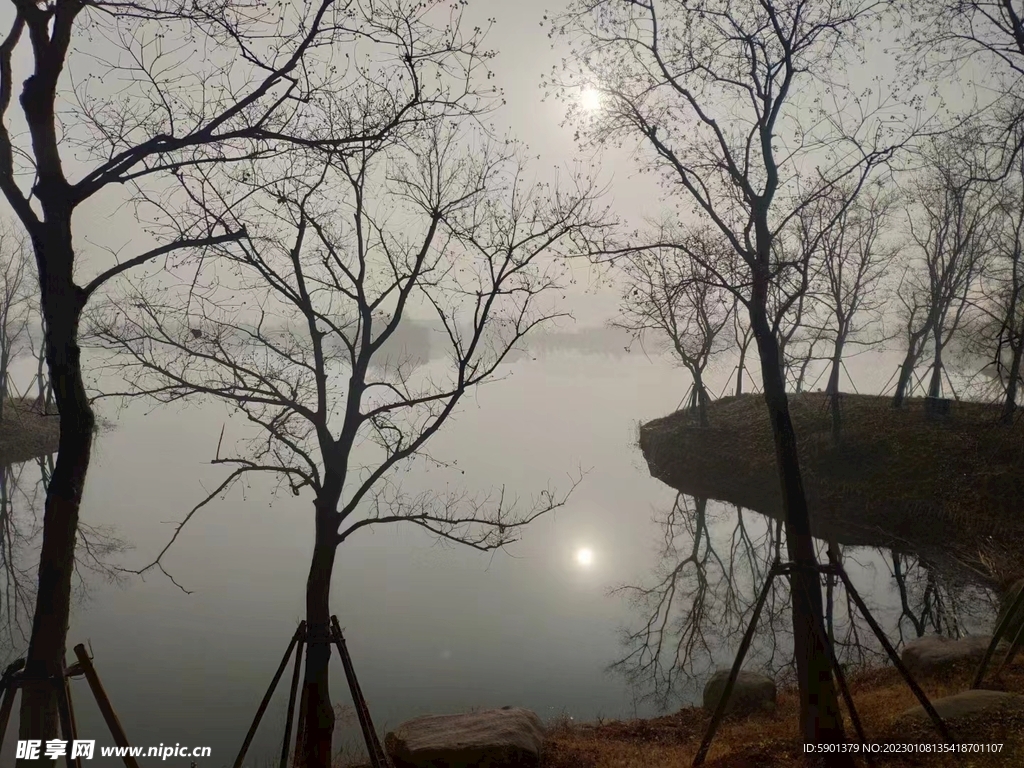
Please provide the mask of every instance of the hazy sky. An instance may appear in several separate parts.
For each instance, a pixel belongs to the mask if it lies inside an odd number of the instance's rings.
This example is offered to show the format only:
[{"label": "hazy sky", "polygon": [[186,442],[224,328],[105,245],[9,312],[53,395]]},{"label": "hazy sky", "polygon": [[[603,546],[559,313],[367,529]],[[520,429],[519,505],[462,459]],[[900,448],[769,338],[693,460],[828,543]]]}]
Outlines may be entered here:
[{"label": "hazy sky", "polygon": [[[553,50],[545,27],[540,26],[546,9],[553,6],[550,0],[526,0],[512,4],[491,0],[472,2],[465,11],[467,25],[484,24],[489,17],[498,18],[486,42],[500,53],[492,63],[498,85],[505,90],[507,105],[494,119],[498,127],[505,127],[542,157],[531,165],[540,179],[548,178],[554,166],[568,167],[575,157],[571,127],[559,128],[565,107],[553,99],[542,104],[541,77],[557,64],[564,50]],[[79,209],[75,219],[76,246],[80,255],[80,280],[95,273],[97,264],[110,264],[111,258],[104,248],[118,250],[123,259],[142,249],[145,238],[130,209],[122,206],[118,188],[109,188]],[[621,151],[604,157],[600,170],[604,180],[614,181],[614,198],[618,215],[633,220],[656,211],[653,180],[638,177]],[[582,325],[602,324],[614,311],[616,299],[612,291],[596,295],[588,289],[587,268],[580,264],[581,282],[571,289],[573,314]],[[27,73],[27,39],[22,40],[15,63],[14,81],[17,93]],[[67,175],[73,180],[88,166],[76,162],[71,152],[64,154]],[[8,113],[8,124],[16,134],[25,128],[15,102]],[[0,29],[9,29],[12,15],[10,4],[0,4]],[[102,48],[95,44],[90,50],[102,56]],[[82,35],[76,44],[88,46]]]},{"label": "hazy sky", "polygon": [[[571,127],[559,127],[566,107],[555,98],[543,100],[542,77],[552,71],[569,52],[564,40],[553,41],[548,37],[549,25],[542,23],[546,13],[557,13],[566,7],[565,0],[522,0],[513,4],[496,0],[473,0],[465,10],[464,27],[485,26],[490,17],[497,19],[486,41],[499,54],[491,63],[497,85],[503,88],[507,104],[495,117],[495,123],[526,143],[538,158],[532,166],[539,179],[549,178],[555,166],[567,167],[578,157]],[[105,248],[117,250],[123,259],[144,248],[145,238],[130,208],[122,207],[118,188],[109,188],[82,207],[75,218],[76,245],[81,256],[81,279],[96,272],[97,265],[109,264],[112,258]],[[639,175],[631,148],[606,150],[592,168],[600,180],[609,183],[609,198],[618,217],[634,226],[661,212],[666,198],[652,177]],[[617,298],[614,290],[593,291],[587,268],[579,264],[579,282],[570,288],[567,305],[582,326],[602,325],[615,311]],[[866,66],[858,66],[847,72],[854,86],[891,73],[891,60],[875,48]],[[27,73],[27,40],[18,47],[19,58],[15,63],[14,83],[19,84]],[[105,53],[99,43],[90,43],[81,34],[75,44],[100,57]],[[86,166],[78,165],[69,151],[64,154],[68,173],[74,180]],[[16,103],[9,112],[8,123],[16,132],[23,128]],[[8,28],[11,16],[10,5],[0,5],[0,28]],[[66,84],[75,73],[65,74]]]}]

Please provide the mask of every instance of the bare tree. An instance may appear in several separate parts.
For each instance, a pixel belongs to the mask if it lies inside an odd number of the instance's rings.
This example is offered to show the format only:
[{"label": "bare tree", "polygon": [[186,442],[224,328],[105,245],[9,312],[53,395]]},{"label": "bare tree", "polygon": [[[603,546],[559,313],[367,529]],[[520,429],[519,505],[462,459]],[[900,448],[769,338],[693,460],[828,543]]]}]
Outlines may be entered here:
[{"label": "bare tree", "polygon": [[973,336],[988,352],[998,380],[1002,385],[1002,423],[1011,424],[1018,409],[1018,394],[1024,374],[1024,159],[1018,158],[1015,170],[1002,185],[997,209],[989,274],[984,277],[984,287],[975,306],[978,315]]},{"label": "bare tree", "polygon": [[[41,531],[41,516],[48,478],[53,470],[53,456],[46,455],[27,462],[0,466],[0,650],[4,665],[23,653],[29,641],[32,611],[35,601],[37,564],[34,560]],[[111,527],[80,524],[77,534],[77,543],[81,553],[77,561],[72,591],[74,598],[82,600],[88,596],[90,585],[97,577],[107,581],[117,581],[120,576],[114,564],[116,557],[128,549],[127,543],[120,539]]]},{"label": "bare tree", "polygon": [[[647,165],[664,179],[667,189],[689,201],[695,213],[712,226],[744,266],[743,278],[732,286],[747,310],[759,353],[765,401],[770,414],[785,511],[789,557],[797,565],[791,580],[796,661],[801,698],[801,732],[807,741],[830,742],[844,739],[823,620],[822,595],[795,437],[786,392],[778,334],[769,313],[772,284],[785,285],[796,265],[775,257],[777,240],[792,229],[799,211],[847,181],[855,193],[873,168],[888,160],[904,139],[893,134],[900,118],[884,116],[871,103],[887,111],[893,106],[880,97],[861,99],[830,74],[851,64],[868,26],[877,18],[882,5],[871,1],[819,2],[768,0],[753,5],[711,0],[683,3],[654,0],[577,0],[555,23],[555,31],[570,36],[575,45],[569,75],[554,74],[550,84],[575,103],[583,85],[599,90],[603,107],[592,114],[571,106],[583,139],[596,145],[639,141],[649,152]],[[776,317],[787,312],[800,296],[794,295],[773,308]],[[911,133],[920,126],[904,117],[902,124]]]},{"label": "bare tree", "polygon": [[[624,597],[642,618],[639,626],[622,631],[626,654],[611,666],[665,710],[680,693],[681,682],[691,680],[718,659],[720,647],[741,635],[754,607],[759,587],[777,553],[779,542],[773,521],[762,534],[752,530],[751,521],[762,519],[757,515],[745,516],[743,510],[735,509],[736,519],[730,533],[728,527],[712,524],[727,519],[709,507],[709,500],[678,494],[670,508],[655,517],[662,531],[659,559],[652,584],[617,586],[611,594]],[[786,634],[784,617],[790,606],[782,590],[775,588],[762,614],[762,639],[753,650],[754,663],[770,668],[778,667],[777,651],[779,638]]]},{"label": "bare tree", "polygon": [[0,231],[0,420],[11,393],[10,366],[16,356],[24,351],[30,342],[30,324],[37,312],[34,289],[31,278],[29,255],[22,238],[11,226],[1,226]]},{"label": "bare tree", "polygon": [[[57,736],[57,699],[51,680],[59,679],[63,666],[78,514],[90,458],[95,420],[84,385],[78,331],[86,303],[114,277],[150,261],[192,248],[240,240],[246,233],[225,228],[226,219],[187,218],[188,189],[177,180],[230,172],[236,163],[278,156],[290,144],[343,153],[414,127],[426,117],[478,109],[486,64],[490,53],[480,46],[484,30],[462,28],[461,8],[435,2],[329,0],[272,6],[240,0],[205,5],[158,0],[126,3],[72,0],[12,0],[13,20],[0,45],[0,188],[27,234],[38,270],[49,376],[62,422],[58,456],[49,484],[44,515],[37,601],[22,698],[20,738],[45,740]],[[104,199],[111,210],[147,189],[135,211],[152,243],[89,278],[75,245],[83,240],[72,217],[84,204]],[[15,101],[14,69],[24,61],[30,73]],[[144,203],[162,189],[174,194],[159,206]],[[12,130],[11,124],[22,120],[28,131]]]},{"label": "bare tree", "polygon": [[915,75],[936,83],[947,82],[960,76],[967,69],[972,94],[976,100],[983,94],[989,97],[987,102],[975,105],[984,118],[996,131],[985,138],[994,163],[978,169],[978,178],[997,179],[1010,173],[1024,146],[1024,3],[1018,0],[900,0],[907,22],[897,25],[902,61]]},{"label": "bare tree", "polygon": [[991,595],[986,601],[983,588],[948,574],[922,556],[893,551],[889,552],[890,568],[900,600],[900,611],[896,631],[900,644],[906,642],[904,623],[910,623],[914,639],[929,633],[956,638],[969,634],[973,627],[987,619],[986,613],[992,608]]},{"label": "bare tree", "polygon": [[[679,494],[670,509],[655,518],[662,531],[658,563],[650,583],[617,587],[611,593],[625,598],[639,614],[639,624],[621,631],[626,654],[611,666],[663,710],[690,693],[685,687],[721,661],[724,649],[737,644],[746,629],[764,579],[774,561],[780,557],[784,541],[780,522],[748,510]],[[849,597],[833,577],[826,582],[825,616],[827,632],[841,664],[862,667],[881,658],[884,653]],[[794,665],[788,646],[792,635],[785,618],[791,610],[790,597],[781,581],[772,585],[745,663],[763,669],[773,676],[787,676]],[[834,540],[827,545],[839,561],[848,556],[844,547]]]},{"label": "bare tree", "polygon": [[[842,193],[835,198],[823,198],[814,209],[807,209],[801,218],[806,239],[815,239],[812,233],[821,232],[819,240],[821,286],[814,299],[823,312],[823,323],[818,329],[820,336],[830,342],[829,375],[825,390],[829,398],[834,439],[839,440],[841,430],[840,381],[845,351],[850,346],[876,345],[885,336],[884,329],[880,333],[865,334],[878,330],[890,301],[883,284],[898,250],[896,245],[884,240],[897,201],[896,194],[876,181],[866,187],[846,205],[850,195]],[[827,224],[830,230],[821,231]]]},{"label": "bare tree", "polygon": [[30,613],[34,598],[34,576],[32,564],[26,562],[26,552],[38,534],[38,521],[35,512],[34,498],[24,482],[28,463],[0,467],[0,567],[2,571],[3,585],[1,602],[2,616],[0,622],[5,640],[4,663],[9,663],[17,653],[21,651],[28,639],[26,620]]},{"label": "bare tree", "polygon": [[[547,490],[523,511],[505,490],[479,498],[454,488],[414,492],[402,486],[402,471],[415,460],[432,462],[425,445],[454,413],[464,395],[490,378],[530,331],[563,314],[556,302],[565,262],[547,257],[599,235],[603,226],[592,185],[576,176],[576,187],[534,186],[525,174],[515,143],[490,140],[467,121],[422,120],[414,133],[368,145],[359,154],[293,154],[278,167],[255,163],[233,180],[206,179],[194,199],[210,217],[231,217],[229,226],[247,237],[197,252],[178,283],[152,289],[136,285],[95,325],[95,335],[133,386],[109,397],[146,395],[166,404],[199,396],[222,401],[260,429],[235,456],[217,455],[212,461],[233,471],[182,520],[174,538],[195,514],[244,475],[272,472],[295,494],[312,493],[315,540],[306,591],[307,651],[303,694],[308,725],[303,755],[307,765],[325,768],[329,764],[334,723],[328,684],[330,591],[337,546],[367,526],[409,521],[440,537],[486,551],[504,547],[528,523],[565,502]],[[417,315],[430,317],[446,350],[445,367],[419,370],[384,345]],[[158,569],[173,539],[149,567]]]},{"label": "bare tree", "polygon": [[[693,260],[684,249],[666,249],[654,251],[639,251],[627,255],[617,263],[623,275],[622,285],[621,316],[612,325],[628,331],[642,343],[653,335],[656,343],[673,354],[692,375],[690,406],[702,426],[709,426],[707,409],[711,398],[703,375],[713,357],[728,348],[720,332],[732,321],[735,303],[730,293],[703,264],[721,261],[723,257],[706,256],[702,261]],[[692,236],[694,250],[702,247],[708,240]],[[672,237],[661,237],[666,241]]]},{"label": "bare tree", "polygon": [[812,318],[816,305],[811,290],[817,280],[816,275],[821,270],[820,259],[815,259],[816,237],[807,238],[803,228],[799,228],[789,238],[783,233],[774,243],[777,280],[771,281],[768,290],[768,304],[773,330],[778,339],[783,379],[796,392],[801,392],[808,367],[815,356],[815,350],[823,339]]},{"label": "bare tree", "polygon": [[934,398],[941,395],[943,372],[943,351],[960,329],[986,265],[993,228],[994,185],[977,176],[978,165],[972,155],[974,149],[966,135],[934,139],[926,149],[924,166],[916,173],[905,201],[905,212],[909,236],[908,258],[897,294],[902,305],[908,345],[898,376],[893,406],[901,407],[910,390],[914,371],[929,344],[932,357],[927,395]]},{"label": "bare tree", "polygon": [[734,296],[731,314],[733,321],[733,335],[739,354],[735,371],[736,377],[734,396],[740,396],[743,392],[743,377],[746,371],[746,357],[753,335],[752,329],[749,323],[744,321],[743,313],[738,312],[739,300]]}]

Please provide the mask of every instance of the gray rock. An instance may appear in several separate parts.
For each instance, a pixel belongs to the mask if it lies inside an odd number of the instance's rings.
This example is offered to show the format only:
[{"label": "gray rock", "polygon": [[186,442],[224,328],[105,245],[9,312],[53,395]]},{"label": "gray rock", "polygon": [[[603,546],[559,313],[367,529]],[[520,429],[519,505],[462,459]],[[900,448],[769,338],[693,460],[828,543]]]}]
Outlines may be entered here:
[{"label": "gray rock", "polygon": [[[955,725],[958,721],[1005,711],[1024,711],[1024,696],[1018,694],[979,689],[965,691],[948,697],[932,700],[932,705],[941,718],[948,723]],[[906,710],[899,716],[899,720],[931,723],[930,719],[922,706],[917,706]]]},{"label": "gray rock", "polygon": [[932,635],[915,639],[905,645],[901,654],[901,660],[911,673],[921,675],[932,674],[947,671],[958,666],[975,666],[980,663],[992,639],[991,635],[973,635],[958,639],[951,639],[936,635]]},{"label": "gray rock", "polygon": [[[766,676],[741,670],[729,697],[726,712],[732,714],[744,714],[759,711],[771,711],[775,709],[777,690],[774,681]],[[729,670],[720,670],[711,677],[705,686],[703,694],[703,706],[706,711],[714,712],[724,691],[730,672]]]},{"label": "gray rock", "polygon": [[538,765],[544,736],[544,724],[534,712],[521,708],[504,708],[464,714],[423,716],[404,722],[385,736],[385,748],[396,768],[533,768]]}]

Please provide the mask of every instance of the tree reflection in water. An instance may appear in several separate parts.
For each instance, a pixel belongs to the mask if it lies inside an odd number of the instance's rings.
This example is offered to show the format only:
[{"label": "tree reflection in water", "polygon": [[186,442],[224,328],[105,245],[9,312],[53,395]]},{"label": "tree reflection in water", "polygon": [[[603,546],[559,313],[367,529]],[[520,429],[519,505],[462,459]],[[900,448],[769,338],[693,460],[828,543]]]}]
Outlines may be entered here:
[{"label": "tree reflection in water", "polygon": [[[32,613],[35,602],[42,517],[46,486],[53,471],[54,459],[51,454],[22,463],[0,466],[0,666],[5,666],[27,650]],[[80,603],[88,596],[88,587],[97,577],[107,582],[119,581],[122,577],[114,562],[116,555],[128,550],[128,545],[115,536],[112,527],[94,526],[79,522],[73,595],[75,603]]]},{"label": "tree reflection in water", "polygon": [[[679,493],[668,511],[656,515],[661,531],[655,570],[647,584],[619,586],[611,593],[625,598],[640,617],[636,623],[622,630],[624,655],[610,666],[632,686],[638,699],[657,705],[663,711],[675,705],[696,701],[704,682],[714,669],[730,667],[770,567],[775,558],[785,559],[785,542],[780,523],[756,512]],[[946,573],[902,545],[897,549],[846,546],[836,540],[818,543],[820,562],[827,562],[829,549],[844,566],[898,651],[907,641],[931,632],[953,637],[989,628],[994,611],[994,596],[984,585],[966,580],[962,573]],[[788,581],[776,578],[760,617],[755,637],[744,663],[744,669],[762,671],[783,682],[794,675]],[[836,577],[825,577],[826,626],[841,664],[848,670],[887,663],[884,651]],[[890,580],[879,579],[879,562],[884,563]],[[865,580],[874,580],[874,589],[864,588]]]}]

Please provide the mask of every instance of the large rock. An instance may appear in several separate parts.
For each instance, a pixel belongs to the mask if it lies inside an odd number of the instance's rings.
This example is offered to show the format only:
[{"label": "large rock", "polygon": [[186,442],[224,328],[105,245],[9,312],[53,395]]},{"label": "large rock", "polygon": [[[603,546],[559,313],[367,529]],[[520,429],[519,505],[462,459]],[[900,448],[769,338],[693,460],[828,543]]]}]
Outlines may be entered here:
[{"label": "large rock", "polygon": [[[771,711],[775,709],[777,689],[774,681],[766,676],[741,670],[732,690],[725,711],[731,714],[745,714],[758,711]],[[714,712],[723,694],[730,672],[729,670],[720,670],[711,677],[705,686],[703,694],[703,707],[709,712]]]},{"label": "large rock", "polygon": [[[930,701],[941,718],[952,726],[958,722],[982,716],[988,716],[997,712],[1016,711],[1024,711],[1024,696],[1012,693],[978,689],[969,690],[950,696]],[[931,723],[930,718],[922,706],[915,706],[901,713],[898,719],[918,723]]]},{"label": "large rock", "polygon": [[385,736],[385,748],[396,768],[532,768],[538,765],[544,736],[544,725],[535,713],[527,709],[508,707],[466,714],[421,716],[403,723]]},{"label": "large rock", "polygon": [[901,654],[901,659],[910,672],[914,674],[924,675],[944,672],[957,667],[972,666],[979,664],[992,640],[991,635],[973,635],[958,639],[952,639],[936,635],[918,638],[906,644]]}]

